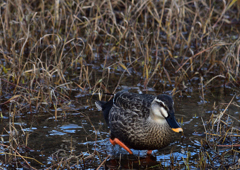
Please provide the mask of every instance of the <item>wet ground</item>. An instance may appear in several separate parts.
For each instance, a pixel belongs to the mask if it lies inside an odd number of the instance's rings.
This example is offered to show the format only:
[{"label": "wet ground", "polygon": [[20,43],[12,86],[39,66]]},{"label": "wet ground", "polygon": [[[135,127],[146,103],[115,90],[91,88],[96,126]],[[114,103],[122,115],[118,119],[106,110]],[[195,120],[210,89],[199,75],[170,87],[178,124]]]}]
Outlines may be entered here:
[{"label": "wet ground", "polygon": [[[72,98],[71,103],[64,107],[58,109],[58,113],[59,117],[55,121],[54,113],[54,109],[49,108],[48,114],[44,113],[24,113],[13,118],[5,114],[1,120],[0,129],[8,128],[10,122],[14,120],[14,126],[19,134],[15,134],[20,143],[27,143],[27,146],[19,146],[25,155],[36,159],[44,165],[41,165],[35,161],[30,161],[32,166],[42,168],[46,168],[65,157],[69,157],[70,153],[76,156],[83,154],[85,158],[88,156],[92,158],[84,161],[76,161],[73,167],[84,168],[97,168],[102,161],[106,160],[105,168],[115,169],[119,167],[128,169],[152,167],[153,168],[176,166],[183,167],[188,159],[189,164],[194,166],[197,162],[199,152],[201,145],[201,139],[205,138],[203,122],[208,121],[212,114],[224,109],[226,105],[221,106],[221,104],[228,103],[236,93],[228,88],[219,87],[210,89],[205,92],[204,101],[199,92],[188,92],[178,93],[174,96],[175,106],[175,112],[176,118],[180,123],[184,131],[184,135],[176,135],[175,140],[170,146],[160,150],[154,150],[151,157],[146,156],[146,151],[133,150],[134,155],[130,155],[124,150],[118,146],[112,147],[109,141],[109,129],[104,120],[102,113],[95,108],[94,101],[98,99],[98,94],[92,95],[83,95],[77,90],[71,92]],[[118,90],[127,89],[132,92],[141,93],[147,93],[154,95],[161,93],[161,91],[155,91],[150,88],[148,92],[141,89],[141,87],[127,86],[119,86]],[[230,106],[227,113],[239,120],[239,108],[234,106]],[[4,130],[0,130],[4,132],[2,136],[3,143],[8,144],[9,136]],[[240,105],[240,98],[235,97],[234,102]],[[214,106],[218,106],[218,110],[214,110]],[[104,96],[103,99],[109,98],[109,96]],[[91,156],[95,151],[96,155],[92,157]],[[0,155],[1,159],[5,156]],[[236,125],[239,127],[239,121]]]},{"label": "wet ground", "polygon": [[[0,141],[0,168],[10,169],[34,167],[40,169],[66,168],[71,169],[94,169],[98,168],[121,169],[165,169],[227,169],[233,165],[240,166],[240,134],[240,119],[239,108],[240,104],[239,53],[239,4],[235,0],[230,2],[213,1],[163,1],[99,1],[62,1],[35,1],[20,1],[16,4],[5,2],[1,3],[0,42]],[[163,149],[154,151],[151,157],[146,155],[146,151],[134,150],[134,154],[130,155],[124,150],[118,146],[111,146],[109,139],[109,130],[101,112],[97,110],[94,103],[103,92],[113,93],[127,88],[131,92],[156,95],[163,93],[169,94],[173,91],[175,104],[175,116],[185,132],[181,135],[176,135],[171,145]],[[226,111],[222,122],[211,126],[219,128],[222,135],[213,130],[207,132],[217,135],[213,138],[205,135],[206,127],[213,114],[217,115],[224,110],[233,98],[233,101]],[[103,95],[102,99],[106,101],[110,97]],[[217,143],[228,147],[216,147]],[[238,144],[234,148],[231,144]],[[235,135],[232,139],[228,136]],[[203,141],[208,138],[207,143]]]}]

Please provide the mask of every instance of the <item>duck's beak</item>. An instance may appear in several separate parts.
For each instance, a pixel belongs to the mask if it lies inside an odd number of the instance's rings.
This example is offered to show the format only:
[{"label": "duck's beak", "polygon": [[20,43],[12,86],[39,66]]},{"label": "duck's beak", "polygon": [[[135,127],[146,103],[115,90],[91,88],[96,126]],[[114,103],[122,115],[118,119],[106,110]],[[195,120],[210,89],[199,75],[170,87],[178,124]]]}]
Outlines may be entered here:
[{"label": "duck's beak", "polygon": [[178,133],[182,133],[183,131],[184,130],[180,127],[181,128],[172,128],[173,131]]},{"label": "duck's beak", "polygon": [[183,130],[177,122],[175,118],[173,112],[172,114],[170,113],[168,117],[166,119],[169,125],[173,131],[179,133],[183,132]]}]

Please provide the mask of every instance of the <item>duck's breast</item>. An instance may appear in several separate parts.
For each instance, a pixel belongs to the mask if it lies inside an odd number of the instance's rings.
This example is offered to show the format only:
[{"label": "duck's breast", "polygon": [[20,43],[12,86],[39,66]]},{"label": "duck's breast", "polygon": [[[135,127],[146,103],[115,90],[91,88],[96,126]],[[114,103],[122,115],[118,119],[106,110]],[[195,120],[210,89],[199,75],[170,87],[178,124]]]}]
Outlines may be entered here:
[{"label": "duck's breast", "polygon": [[127,109],[125,110],[120,107],[114,106],[113,106],[110,112],[109,117],[109,126],[111,130],[111,134],[112,136],[117,138],[130,148],[143,150],[146,149],[159,149],[164,147],[168,145],[171,141],[172,137],[172,133],[170,128],[168,124],[162,125],[156,124],[158,123],[148,122],[144,117],[140,116],[139,116],[138,112],[136,112],[132,110]]}]

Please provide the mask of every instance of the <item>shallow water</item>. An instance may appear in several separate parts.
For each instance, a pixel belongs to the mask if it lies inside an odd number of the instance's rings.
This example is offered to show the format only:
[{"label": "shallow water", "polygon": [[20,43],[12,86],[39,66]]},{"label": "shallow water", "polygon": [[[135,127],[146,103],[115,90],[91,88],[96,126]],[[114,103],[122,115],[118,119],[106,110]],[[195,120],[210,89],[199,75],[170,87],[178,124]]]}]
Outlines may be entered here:
[{"label": "shallow water", "polygon": [[[176,135],[175,140],[167,147],[160,150],[154,150],[151,157],[146,156],[146,151],[133,150],[134,155],[129,155],[126,151],[118,146],[111,146],[109,139],[109,129],[104,120],[102,113],[95,108],[94,101],[98,99],[98,95],[80,95],[79,91],[73,91],[71,104],[64,108],[59,109],[58,113],[59,117],[55,121],[54,110],[50,110],[50,114],[43,113],[33,114],[24,114],[20,116],[16,116],[14,120],[14,125],[20,134],[16,138],[26,144],[26,136],[28,136],[27,141],[27,147],[21,145],[22,152],[29,157],[33,157],[44,165],[41,165],[34,161],[30,161],[31,165],[35,167],[44,168],[48,167],[65,157],[69,157],[70,153],[76,156],[83,154],[85,158],[95,152],[97,154],[92,158],[83,162],[80,161],[72,167],[79,168],[97,168],[101,162],[109,156],[103,168],[109,168],[113,169],[118,168],[135,169],[151,167],[168,167],[175,166],[184,167],[186,160],[190,153],[189,163],[192,165],[197,164],[198,155],[201,144],[201,139],[205,139],[203,122],[208,121],[212,113],[216,113],[213,108],[215,102],[216,107],[224,103],[229,103],[235,93],[229,89],[217,88],[205,92],[204,103],[198,92],[192,93],[188,92],[178,93],[173,97],[175,104],[175,114],[176,118],[180,123],[184,131],[184,135]],[[239,120],[239,109],[234,106],[230,106],[226,112]],[[14,119],[5,115],[1,120],[0,129],[9,127],[9,122]],[[6,132],[2,134],[3,144],[8,144],[9,136]],[[138,88],[132,88],[128,87],[130,92],[137,92],[146,93]],[[151,89],[147,93],[156,95],[160,93]],[[240,99],[235,97],[234,101],[240,105]],[[126,88],[126,86],[118,88],[118,90]],[[4,160],[4,155],[0,156]],[[225,106],[220,109],[223,110]],[[239,127],[239,123],[236,125]]]}]

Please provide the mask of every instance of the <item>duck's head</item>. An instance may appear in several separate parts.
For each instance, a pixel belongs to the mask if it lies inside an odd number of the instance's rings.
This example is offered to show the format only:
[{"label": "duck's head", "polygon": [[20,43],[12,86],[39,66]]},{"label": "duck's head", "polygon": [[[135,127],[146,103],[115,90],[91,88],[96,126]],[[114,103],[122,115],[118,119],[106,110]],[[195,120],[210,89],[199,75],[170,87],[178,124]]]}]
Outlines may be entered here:
[{"label": "duck's head", "polygon": [[151,106],[151,118],[156,122],[160,124],[164,124],[167,122],[168,124],[174,132],[178,132],[179,133],[183,132],[183,130],[177,122],[174,115],[174,109],[173,107],[174,103],[172,98],[171,97],[171,96],[164,94],[160,94],[162,95],[159,95],[152,101]]}]

